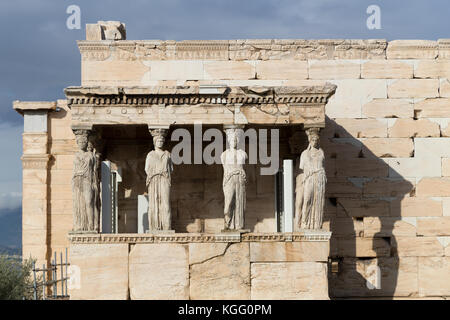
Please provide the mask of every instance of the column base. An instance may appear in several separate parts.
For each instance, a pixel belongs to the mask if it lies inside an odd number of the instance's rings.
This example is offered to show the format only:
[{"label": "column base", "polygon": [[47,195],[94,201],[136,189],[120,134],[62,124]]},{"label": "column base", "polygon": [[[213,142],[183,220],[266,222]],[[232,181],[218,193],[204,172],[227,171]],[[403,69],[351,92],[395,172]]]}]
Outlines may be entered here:
[{"label": "column base", "polygon": [[73,230],[68,232],[69,235],[86,234],[99,234],[99,232],[97,231],[88,231],[84,230],[74,231]]},{"label": "column base", "polygon": [[148,230],[144,233],[151,234],[159,235],[164,234],[174,234],[175,232],[175,230]]},{"label": "column base", "polygon": [[249,233],[252,231],[249,229],[223,229],[222,228],[221,233],[236,233],[241,234],[245,233]]}]

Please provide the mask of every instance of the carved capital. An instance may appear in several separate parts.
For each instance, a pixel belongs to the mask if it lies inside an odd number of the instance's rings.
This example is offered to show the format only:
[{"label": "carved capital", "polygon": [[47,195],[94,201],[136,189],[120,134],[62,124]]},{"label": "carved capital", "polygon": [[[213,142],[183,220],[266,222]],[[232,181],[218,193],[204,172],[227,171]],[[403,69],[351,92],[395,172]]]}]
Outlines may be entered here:
[{"label": "carved capital", "polygon": [[307,128],[305,131],[308,137],[312,136],[314,135],[319,137],[320,132],[320,128],[318,127],[309,127],[311,128]]},{"label": "carved capital", "polygon": [[82,136],[86,138],[88,138],[91,134],[92,131],[91,130],[81,129],[73,129],[73,131],[76,137]]},{"label": "carved capital", "polygon": [[154,141],[158,138],[162,138],[165,142],[165,139],[169,130],[169,126],[149,126],[149,131],[153,138],[153,142]]},{"label": "carved capital", "polygon": [[166,138],[165,137],[167,136],[168,130],[169,129],[157,128],[155,129],[149,129],[150,132],[153,138],[160,137]]},{"label": "carved capital", "polygon": [[74,122],[73,122],[71,126],[72,131],[75,133],[75,131],[77,131],[82,132],[79,130],[83,130],[90,131],[93,129],[93,124],[89,122],[90,123]]},{"label": "carved capital", "polygon": [[225,124],[224,123],[223,128],[225,131],[229,129],[242,129],[242,131],[245,127],[245,125],[239,124]]},{"label": "carved capital", "polygon": [[25,155],[21,157],[23,169],[47,169],[51,158],[51,155],[47,154],[44,154],[40,155]]}]

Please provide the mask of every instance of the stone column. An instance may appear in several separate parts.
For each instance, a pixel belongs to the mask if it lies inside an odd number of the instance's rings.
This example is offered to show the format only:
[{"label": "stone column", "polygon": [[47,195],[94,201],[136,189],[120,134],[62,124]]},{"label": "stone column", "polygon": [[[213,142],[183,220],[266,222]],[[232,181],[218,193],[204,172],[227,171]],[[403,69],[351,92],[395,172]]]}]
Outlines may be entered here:
[{"label": "stone column", "polygon": [[170,203],[170,198],[171,176],[173,170],[173,166],[170,152],[163,149],[168,130],[168,126],[164,127],[148,127],[153,138],[154,150],[150,151],[147,155],[145,163],[145,171],[147,176],[146,181],[146,185],[148,193],[148,228],[150,233],[173,233],[172,226],[172,217]]},{"label": "stone column", "polygon": [[244,166],[248,156],[244,150],[239,149],[239,143],[244,137],[241,135],[243,126],[234,126],[224,126],[227,140],[227,149],[221,154],[221,162],[223,166],[224,173],[223,178],[224,206],[224,227],[223,231],[227,232],[228,231],[249,232],[250,230],[244,230],[245,222],[244,216],[246,204],[246,185],[247,181]]},{"label": "stone column", "polygon": [[56,102],[26,102],[14,101],[14,109],[24,116],[23,150],[22,163],[23,167],[22,206],[22,253],[23,259],[34,258],[38,267],[47,266],[47,261],[51,254],[49,245],[48,212],[49,187],[48,185],[50,154],[48,154],[48,143],[47,122],[48,112],[56,108]]},{"label": "stone column", "polygon": [[318,230],[322,229],[324,211],[326,178],[324,152],[320,147],[319,136],[320,128],[307,128],[306,132],[308,139],[308,147],[302,153],[300,157],[300,162],[299,166],[300,172],[297,178],[296,195],[296,212],[298,213],[296,217],[296,230],[302,230],[306,229],[313,230]]},{"label": "stone column", "polygon": [[95,165],[93,181],[94,193],[94,230],[100,233],[101,205],[101,165],[103,158],[103,154],[105,145],[99,134],[96,130],[92,130],[88,143],[88,150],[92,151],[94,155],[95,161]]},{"label": "stone column", "polygon": [[99,198],[100,194],[98,170],[100,160],[96,153],[92,138],[94,133],[88,128],[72,128],[74,132],[79,150],[75,155],[73,168],[72,183],[73,217],[74,219],[73,226],[73,232],[78,233],[99,233]]}]

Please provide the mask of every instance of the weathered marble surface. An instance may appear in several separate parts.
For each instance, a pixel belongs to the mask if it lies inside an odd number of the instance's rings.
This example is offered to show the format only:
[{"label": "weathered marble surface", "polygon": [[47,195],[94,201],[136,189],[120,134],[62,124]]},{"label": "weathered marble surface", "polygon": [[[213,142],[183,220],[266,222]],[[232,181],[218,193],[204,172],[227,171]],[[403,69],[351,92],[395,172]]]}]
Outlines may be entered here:
[{"label": "weathered marble surface", "polygon": [[324,300],[328,299],[327,263],[313,262],[276,262],[272,263],[252,263],[251,268],[251,299],[262,300],[281,299],[298,300],[305,299]]},{"label": "weathered marble surface", "polygon": [[[70,234],[73,263],[81,269],[81,285],[86,285],[91,292],[85,292],[83,286],[77,291],[72,291],[76,299],[145,299],[189,299],[196,300],[269,299],[273,296],[277,299],[327,299],[323,295],[327,290],[327,276],[326,267],[330,234],[323,232],[319,235],[325,238],[309,240],[293,238],[293,234],[249,234],[251,239],[237,233],[237,238],[224,232],[225,240],[218,235],[192,235],[186,234],[159,235],[148,234],[134,235]],[[118,286],[113,290],[109,290],[109,283],[100,281],[113,279],[110,283]],[[102,268],[102,260],[109,264]],[[260,241],[253,241],[258,237]]]},{"label": "weathered marble surface", "polygon": [[202,299],[226,300],[229,299],[250,299],[250,264],[249,243],[219,244],[200,244],[189,244],[190,290],[190,298],[195,300]]},{"label": "weathered marble surface", "polygon": [[[80,299],[87,300],[123,300],[128,299],[128,290],[129,286],[128,279],[128,244],[75,244],[70,247],[70,260],[71,268],[75,268],[80,271],[79,275],[80,283],[74,283],[74,289],[69,289],[69,294],[71,299],[76,300]],[[79,288],[75,287],[79,284]]]},{"label": "weathered marble surface", "polygon": [[188,245],[182,244],[136,244],[131,248],[129,258],[129,278],[130,298],[138,300],[141,299],[154,299],[158,300],[163,299],[189,299],[189,280]]},{"label": "weathered marble surface", "polygon": [[326,241],[302,241],[298,242],[250,242],[250,254],[251,252],[250,261],[253,262],[290,262],[327,262],[329,255],[329,243]]}]

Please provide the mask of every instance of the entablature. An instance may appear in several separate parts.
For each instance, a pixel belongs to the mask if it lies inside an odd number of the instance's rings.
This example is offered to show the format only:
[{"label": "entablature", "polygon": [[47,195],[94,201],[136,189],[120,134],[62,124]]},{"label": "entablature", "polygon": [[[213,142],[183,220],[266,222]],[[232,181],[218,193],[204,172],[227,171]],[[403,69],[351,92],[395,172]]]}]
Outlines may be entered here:
[{"label": "entablature", "polygon": [[335,92],[337,86],[327,83],[321,86],[280,86],[276,87],[250,86],[223,86],[219,85],[199,86],[158,86],[136,87],[67,87],[65,91],[68,101],[68,105],[72,110],[72,128],[81,125],[138,124],[157,125],[192,124],[199,122],[207,124],[302,124],[308,126],[324,127],[325,121],[325,106],[329,99]]}]

